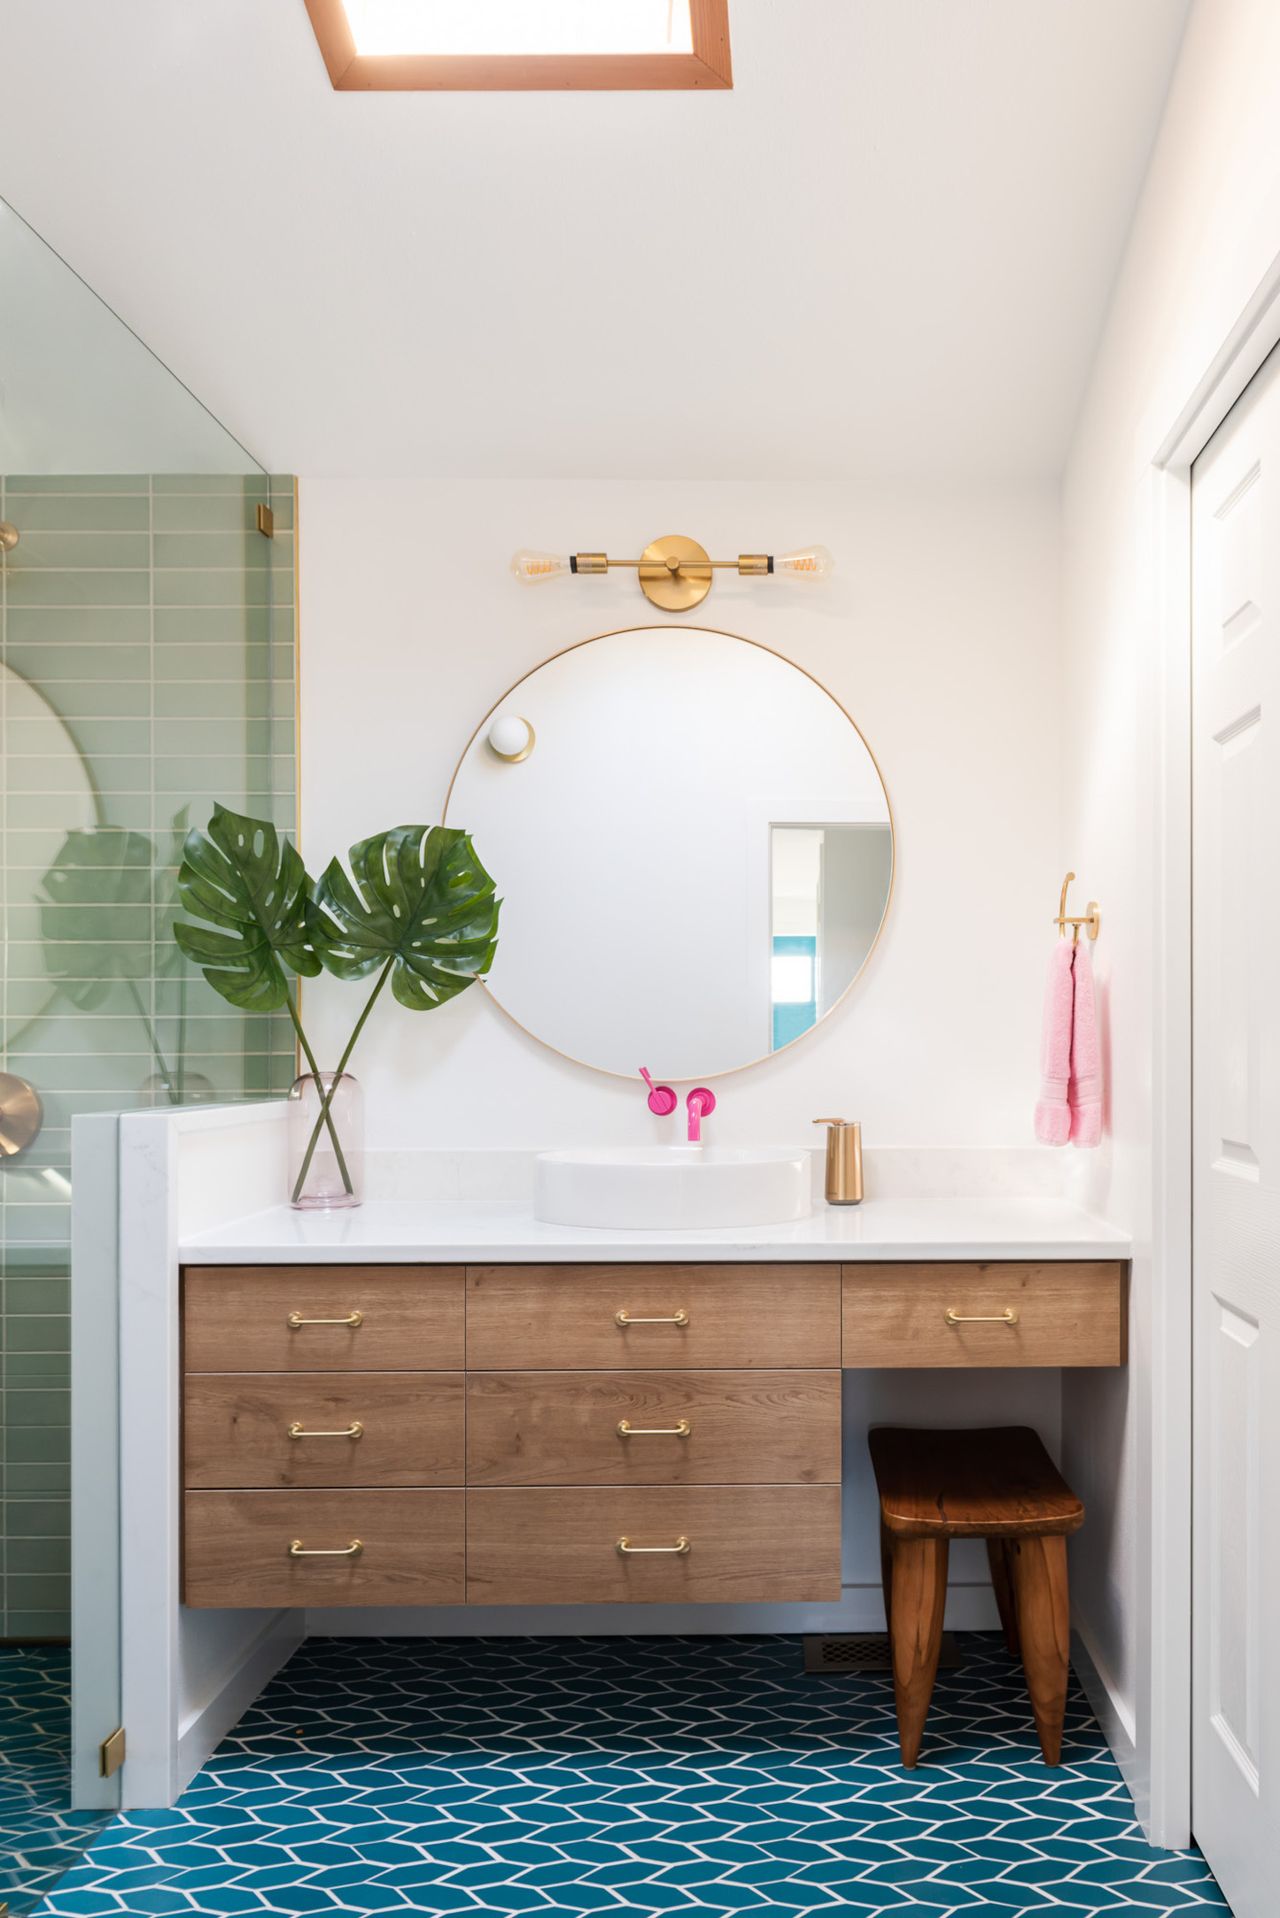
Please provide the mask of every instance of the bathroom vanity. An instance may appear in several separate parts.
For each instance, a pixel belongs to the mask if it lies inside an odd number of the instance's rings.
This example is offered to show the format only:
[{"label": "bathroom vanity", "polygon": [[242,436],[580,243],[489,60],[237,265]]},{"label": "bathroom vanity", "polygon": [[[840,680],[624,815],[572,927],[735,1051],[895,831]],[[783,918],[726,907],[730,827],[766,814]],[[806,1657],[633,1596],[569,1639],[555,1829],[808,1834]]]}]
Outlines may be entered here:
[{"label": "bathroom vanity", "polygon": [[834,1601],[841,1595],[841,1368],[1119,1365],[1124,1360],[1123,1265],[1119,1260],[755,1261],[633,1263],[184,1265],[182,1289],[184,1509],[183,1600],[193,1607]]},{"label": "bathroom vanity", "polygon": [[[877,1547],[864,1438],[874,1421],[1032,1422],[1057,1435],[1057,1368],[1123,1365],[1129,1242],[1123,1232],[1028,1184],[1025,1167],[906,1154],[895,1170],[871,1154],[868,1201],[766,1226],[633,1229],[554,1225],[533,1217],[533,1154],[392,1154],[376,1170],[380,1193],[352,1212],[300,1214],[286,1206],[287,1116],[282,1102],[77,1120],[75,1415],[76,1795],[80,1804],[105,1803],[97,1746],[123,1723],[129,1756],[117,1783],[125,1806],[171,1805],[222,1737],[307,1635],[874,1630],[880,1618]],[[991,1591],[979,1547],[952,1584],[955,1623],[987,1625]]]}]

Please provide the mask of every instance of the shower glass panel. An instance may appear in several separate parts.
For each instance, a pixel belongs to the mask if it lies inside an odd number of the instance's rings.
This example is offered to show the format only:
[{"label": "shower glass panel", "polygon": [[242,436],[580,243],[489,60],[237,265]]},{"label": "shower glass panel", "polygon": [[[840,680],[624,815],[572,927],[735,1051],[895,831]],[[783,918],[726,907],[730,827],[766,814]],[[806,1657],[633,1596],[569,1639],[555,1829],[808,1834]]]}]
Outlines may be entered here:
[{"label": "shower glass panel", "polygon": [[[0,1849],[0,1900],[15,1914],[30,1908],[91,1834],[95,1815],[119,1800],[115,1779],[98,1777],[97,1743],[118,1725],[118,1528],[103,1514],[91,1577],[102,1602],[77,1615],[86,1643],[71,1645],[69,1318],[83,1306],[101,1330],[101,1373],[91,1381],[98,1443],[115,1445],[115,1299],[78,1298],[69,1247],[72,1116],[284,1092],[295,1071],[288,1016],[237,1015],[179,958],[170,933],[182,836],[220,801],[292,829],[295,788],[293,481],[270,477],[27,224],[0,201],[0,878],[3,884],[0,997],[0,1774],[15,1790],[15,1839]],[[92,1666],[92,1724],[77,1725],[76,1814],[69,1811],[68,1655]]]}]

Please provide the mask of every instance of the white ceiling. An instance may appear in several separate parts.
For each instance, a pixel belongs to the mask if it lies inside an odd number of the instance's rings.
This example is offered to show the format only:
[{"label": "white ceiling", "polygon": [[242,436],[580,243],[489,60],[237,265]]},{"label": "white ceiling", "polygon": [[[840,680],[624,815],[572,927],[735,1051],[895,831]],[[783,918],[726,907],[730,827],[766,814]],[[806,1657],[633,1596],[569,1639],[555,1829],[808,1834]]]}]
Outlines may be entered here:
[{"label": "white ceiling", "polygon": [[1181,37],[1188,0],[730,0],[735,90],[708,94],[334,94],[298,0],[0,0],[0,191],[251,449],[276,471],[568,477],[1042,475],[1059,471]]}]

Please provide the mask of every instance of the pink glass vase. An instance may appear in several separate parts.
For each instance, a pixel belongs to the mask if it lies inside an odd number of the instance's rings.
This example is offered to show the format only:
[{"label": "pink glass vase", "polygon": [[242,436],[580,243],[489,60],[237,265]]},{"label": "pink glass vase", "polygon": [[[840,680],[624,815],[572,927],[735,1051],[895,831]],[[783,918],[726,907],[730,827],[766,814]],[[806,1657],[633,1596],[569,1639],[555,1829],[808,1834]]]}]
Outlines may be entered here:
[{"label": "pink glass vase", "polygon": [[[359,1206],[363,1196],[363,1095],[357,1080],[349,1074],[320,1073],[319,1077],[306,1073],[295,1080],[288,1096],[289,1197],[295,1209],[332,1210]],[[322,1109],[325,1094],[329,1100],[327,1113]]]}]

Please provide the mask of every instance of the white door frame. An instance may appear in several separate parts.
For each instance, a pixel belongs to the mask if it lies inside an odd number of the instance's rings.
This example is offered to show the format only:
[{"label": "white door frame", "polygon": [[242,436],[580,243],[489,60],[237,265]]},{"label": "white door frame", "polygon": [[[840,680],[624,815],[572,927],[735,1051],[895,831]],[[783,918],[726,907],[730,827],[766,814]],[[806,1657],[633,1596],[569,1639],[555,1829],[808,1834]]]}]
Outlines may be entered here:
[{"label": "white door frame", "polygon": [[1280,259],[1279,254],[1156,447],[1141,482],[1153,700],[1155,861],[1152,882],[1152,1272],[1149,1425],[1151,1509],[1149,1768],[1145,1795],[1150,1837],[1157,1845],[1185,1848],[1191,1833],[1191,1374],[1192,1352],[1191,1232],[1192,1002],[1191,947],[1191,465],[1280,339]]}]

